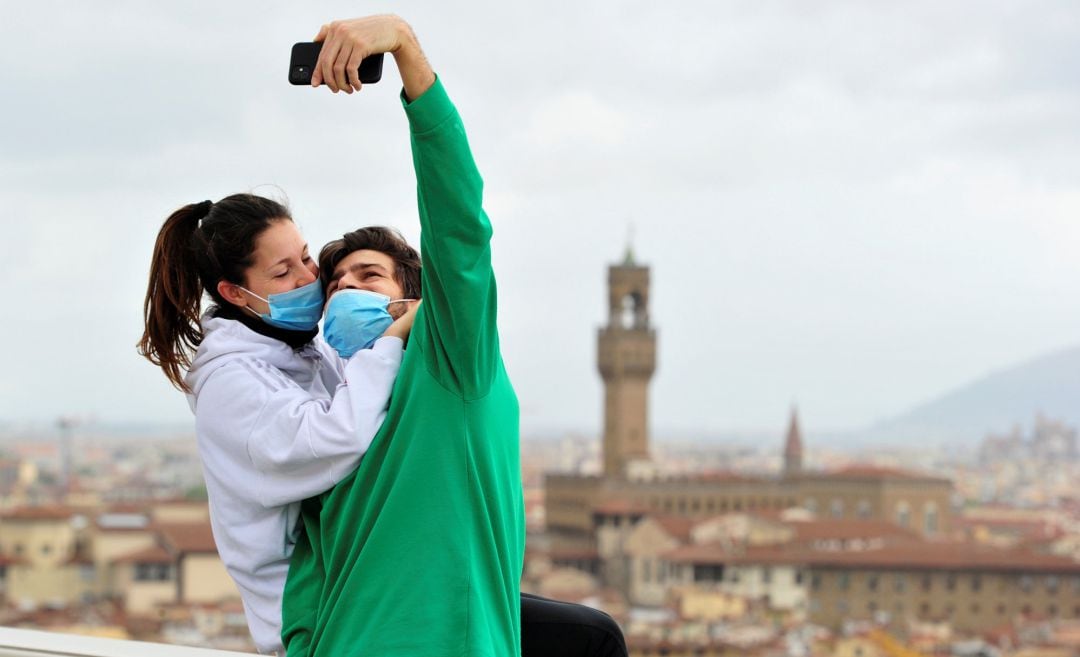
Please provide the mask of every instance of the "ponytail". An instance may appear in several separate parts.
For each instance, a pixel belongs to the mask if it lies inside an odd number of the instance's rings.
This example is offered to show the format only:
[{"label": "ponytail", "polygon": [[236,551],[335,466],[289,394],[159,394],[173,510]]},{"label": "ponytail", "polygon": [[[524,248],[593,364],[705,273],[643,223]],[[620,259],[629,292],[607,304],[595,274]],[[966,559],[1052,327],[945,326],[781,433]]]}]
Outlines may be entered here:
[{"label": "ponytail", "polygon": [[292,220],[288,209],[276,201],[249,194],[235,194],[215,204],[209,201],[184,206],[169,216],[160,230],[154,247],[144,308],[144,332],[137,344],[138,353],[161,369],[172,384],[183,392],[190,392],[183,376],[190,367],[193,355],[203,339],[200,323],[203,293],[207,294],[219,305],[227,303],[216,290],[219,280],[242,284],[245,270],[253,263],[252,255],[258,236],[275,220]]},{"label": "ponytail", "polygon": [[139,353],[161,368],[172,384],[180,390],[188,391],[183,379],[183,373],[190,366],[192,354],[201,342],[202,338],[199,321],[203,291],[192,246],[199,222],[210,210],[211,201],[185,206],[174,212],[165,222],[158,235],[153,252],[148,287],[144,304],[144,332],[138,344]]}]

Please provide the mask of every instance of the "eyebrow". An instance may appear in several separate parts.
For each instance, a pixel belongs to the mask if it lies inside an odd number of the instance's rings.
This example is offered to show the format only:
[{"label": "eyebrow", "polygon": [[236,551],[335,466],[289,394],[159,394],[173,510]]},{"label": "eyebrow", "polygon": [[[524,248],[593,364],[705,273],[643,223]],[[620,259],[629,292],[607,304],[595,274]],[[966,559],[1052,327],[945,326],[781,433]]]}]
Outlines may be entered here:
[{"label": "eyebrow", "polygon": [[362,263],[356,263],[350,266],[346,269],[342,269],[341,267],[335,268],[333,279],[338,279],[346,273],[346,271],[357,271],[367,269],[377,269],[383,272],[387,271],[381,264],[375,263]]},{"label": "eyebrow", "polygon": [[[276,262],[267,267],[265,271],[269,271],[283,264],[288,264],[291,259],[292,258],[287,256]],[[301,253],[302,256],[309,252],[309,246],[305,244]]]}]

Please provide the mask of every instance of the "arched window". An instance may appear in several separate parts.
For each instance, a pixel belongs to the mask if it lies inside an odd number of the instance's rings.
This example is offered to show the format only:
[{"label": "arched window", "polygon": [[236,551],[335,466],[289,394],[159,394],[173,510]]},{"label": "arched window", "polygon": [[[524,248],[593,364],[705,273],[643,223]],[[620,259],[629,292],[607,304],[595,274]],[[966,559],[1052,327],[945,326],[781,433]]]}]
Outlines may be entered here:
[{"label": "arched window", "polygon": [[897,503],[895,508],[896,522],[899,526],[907,528],[910,524],[910,506],[908,502],[904,500],[902,500]]},{"label": "arched window", "polygon": [[938,530],[938,510],[936,504],[933,502],[927,502],[924,507],[924,533],[928,535],[934,535]]},{"label": "arched window", "polygon": [[646,323],[645,313],[643,300],[640,294],[636,292],[632,292],[625,295],[621,301],[621,307],[619,310],[619,326],[624,329],[639,328],[644,328]]}]

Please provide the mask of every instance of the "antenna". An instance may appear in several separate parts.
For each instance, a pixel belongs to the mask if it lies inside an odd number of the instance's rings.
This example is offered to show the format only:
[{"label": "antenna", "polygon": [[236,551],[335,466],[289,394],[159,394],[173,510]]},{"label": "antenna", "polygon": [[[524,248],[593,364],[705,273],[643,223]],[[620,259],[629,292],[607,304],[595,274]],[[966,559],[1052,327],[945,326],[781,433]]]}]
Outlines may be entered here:
[{"label": "antenna", "polygon": [[634,254],[633,247],[635,228],[633,221],[629,220],[627,224],[627,241],[624,259],[624,265],[634,265]]}]

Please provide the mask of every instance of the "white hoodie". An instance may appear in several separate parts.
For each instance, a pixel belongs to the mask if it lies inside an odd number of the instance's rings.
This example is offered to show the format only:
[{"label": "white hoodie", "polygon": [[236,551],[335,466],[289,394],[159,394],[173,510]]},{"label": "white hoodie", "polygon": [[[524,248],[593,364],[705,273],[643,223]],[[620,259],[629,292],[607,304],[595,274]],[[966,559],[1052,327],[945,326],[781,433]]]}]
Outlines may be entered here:
[{"label": "white hoodie", "polygon": [[208,493],[212,528],[219,554],[240,590],[250,631],[260,653],[281,651],[281,598],[297,534],[300,501],[326,491],[355,469],[384,419],[390,395],[401,362],[403,343],[399,338],[383,337],[345,362],[318,336],[297,351],[282,341],[256,333],[238,321],[205,315],[201,323],[204,337],[185,380],[192,391],[188,398],[196,419],[196,434]]}]

